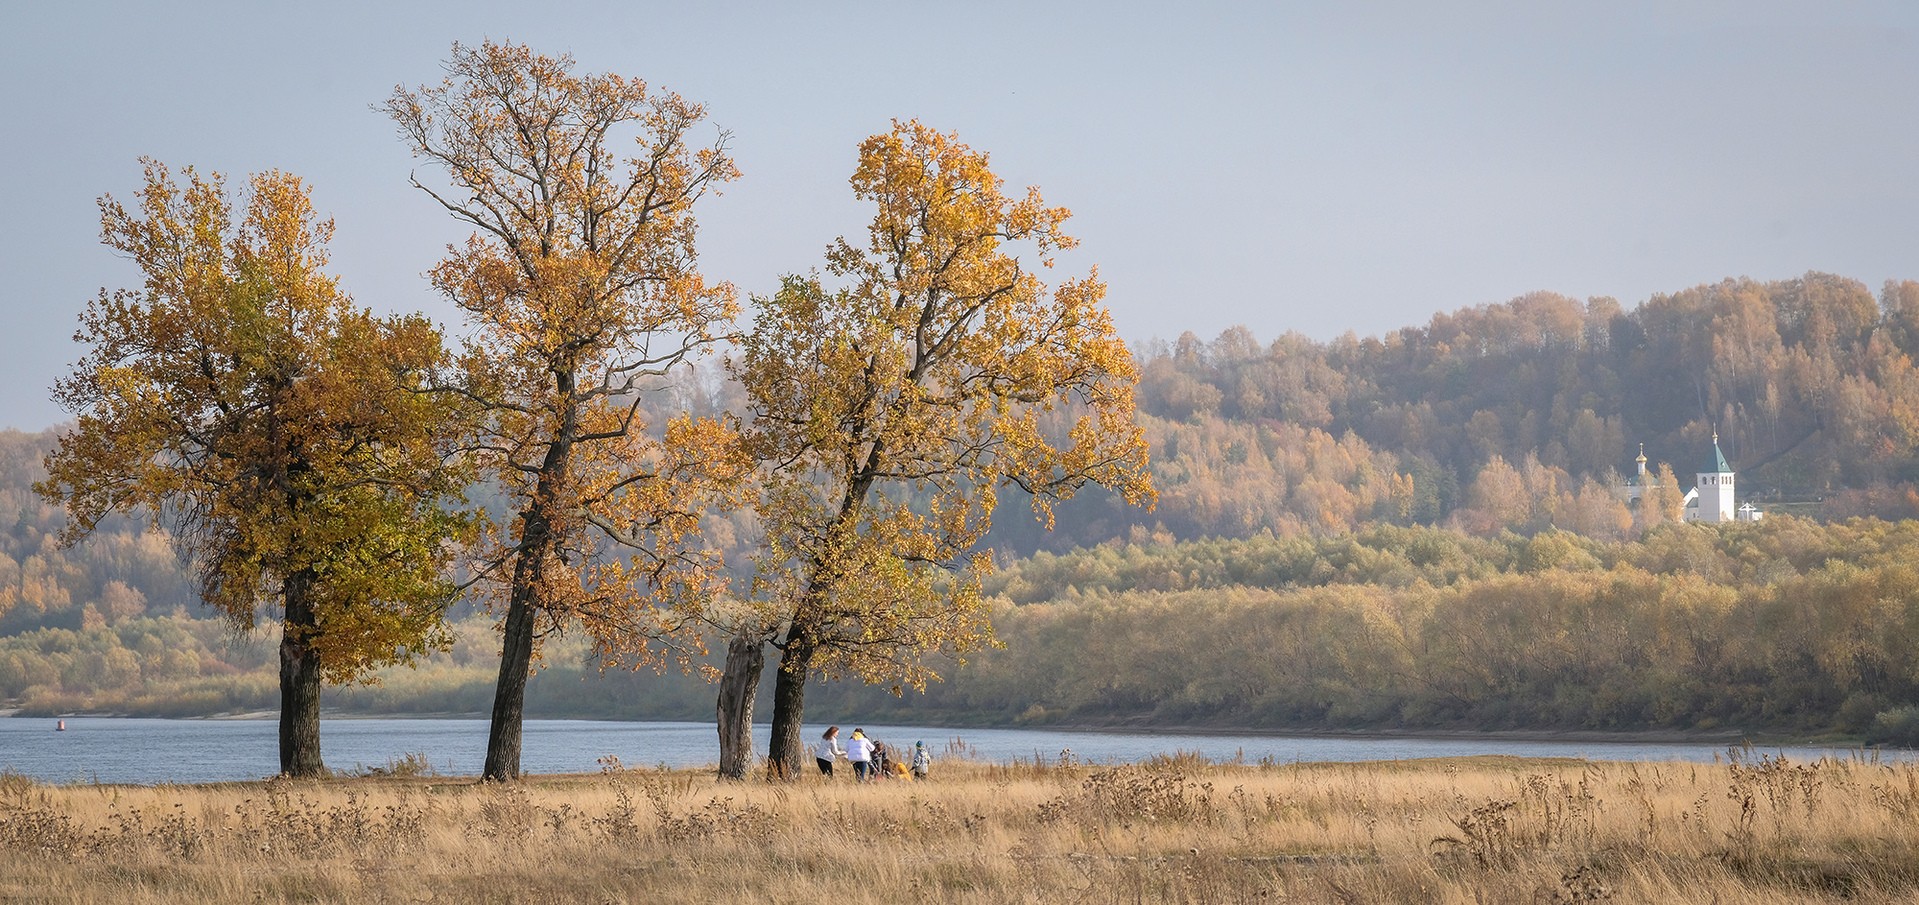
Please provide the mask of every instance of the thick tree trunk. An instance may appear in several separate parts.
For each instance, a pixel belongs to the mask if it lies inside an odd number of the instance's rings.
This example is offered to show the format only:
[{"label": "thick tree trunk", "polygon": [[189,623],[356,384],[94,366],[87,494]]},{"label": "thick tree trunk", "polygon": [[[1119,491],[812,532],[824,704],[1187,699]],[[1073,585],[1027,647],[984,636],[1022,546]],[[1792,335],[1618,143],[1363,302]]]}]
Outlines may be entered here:
[{"label": "thick tree trunk", "polygon": [[[547,556],[555,552],[550,549],[552,524],[544,509],[555,497],[555,486],[563,481],[571,448],[570,442],[554,441],[548,447],[530,504],[520,512],[521,544],[513,560],[508,611],[502,627],[501,660],[489,728],[487,752],[482,771],[482,780],[507,781],[520,778],[525,700],[536,633],[538,609]],[[559,376],[559,392],[569,395],[572,385],[570,373]],[[561,432],[569,437],[576,418],[569,409]]]},{"label": "thick tree trunk", "polygon": [[720,745],[719,778],[727,780],[743,780],[753,758],[753,746],[751,733],[753,710],[759,681],[764,665],[763,643],[757,635],[740,634],[731,639],[720,684],[716,709]]},{"label": "thick tree trunk", "polygon": [[801,776],[805,760],[805,748],[802,732],[805,687],[814,650],[810,640],[797,630],[790,632],[775,679],[774,700],[768,766],[769,778],[795,780]]},{"label": "thick tree trunk", "polygon": [[503,628],[503,644],[500,667],[489,729],[487,752],[482,775],[484,780],[505,781],[520,778],[521,771],[522,733],[527,682],[529,677],[535,626],[535,614],[520,586],[516,584]]},{"label": "thick tree trunk", "polygon": [[288,776],[305,778],[325,776],[328,772],[322,760],[320,742],[321,663],[308,638],[316,623],[311,594],[314,576],[310,572],[302,571],[286,578],[283,585],[285,620],[280,648],[280,686],[282,703],[279,727],[280,772]]}]

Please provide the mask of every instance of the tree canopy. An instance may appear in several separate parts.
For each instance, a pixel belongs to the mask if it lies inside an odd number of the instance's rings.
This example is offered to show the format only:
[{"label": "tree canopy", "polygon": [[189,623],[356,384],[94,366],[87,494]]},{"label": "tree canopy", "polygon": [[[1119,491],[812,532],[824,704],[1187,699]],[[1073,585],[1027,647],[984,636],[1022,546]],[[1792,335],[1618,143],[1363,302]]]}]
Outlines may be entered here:
[{"label": "tree canopy", "polygon": [[497,780],[518,776],[525,687],[540,635],[577,625],[610,663],[648,656],[715,592],[719,561],[697,543],[703,508],[743,475],[743,465],[724,422],[686,417],[649,425],[641,402],[652,382],[705,349],[729,328],[737,306],[730,284],[707,285],[697,268],[693,205],[737,174],[721,131],[703,148],[691,143],[705,113],[700,106],[616,74],[579,74],[571,57],[538,55],[522,44],[455,45],[442,84],[395,91],[385,106],[411,152],[444,173],[449,185],[420,188],[475,233],[431,271],[435,287],[463,310],[473,331],[459,360],[458,390],[477,410],[474,447],[487,474],[510,502],[510,521],[488,537],[478,569],[504,607],[504,648],[484,774]]},{"label": "tree canopy", "polygon": [[817,278],[789,277],[774,296],[755,300],[754,329],[743,341],[736,373],[749,400],[745,446],[765,469],[759,511],[765,534],[753,591],[762,631],[776,632],[781,661],[775,684],[772,763],[791,774],[801,763],[799,732],[805,682],[813,674],[919,686],[931,675],[922,658],[934,650],[963,654],[992,638],[977,586],[991,559],[974,550],[987,530],[1001,485],[1023,489],[1040,519],[1088,483],[1112,487],[1131,503],[1151,501],[1144,442],[1133,418],[1134,363],[1101,303],[1105,288],[1095,274],[1062,280],[1050,290],[1017,254],[1028,248],[1043,268],[1076,241],[1062,229],[1069,211],[1046,205],[1036,188],[1009,196],[982,153],[915,121],[863,141],[851,187],[876,209],[864,243],[839,240],[827,251],[827,273],[845,282],[831,291]]},{"label": "tree canopy", "polygon": [[252,177],[238,218],[221,178],[185,170],[182,186],[164,165],[148,160],[137,207],[102,199],[102,239],[133,260],[146,278],[142,290],[105,291],[86,308],[76,339],[92,349],[56,387],[56,396],[78,421],[46,458],[46,478],[35,489],[68,509],[67,542],[89,533],[111,512],[140,512],[169,526],[173,540],[197,571],[201,597],[241,627],[251,627],[264,605],[277,604],[283,616],[281,765],[289,775],[319,774],[318,696],[321,680],[348,681],[377,666],[410,658],[443,642],[440,616],[453,591],[441,574],[466,520],[455,507],[467,477],[448,465],[445,399],[417,391],[420,380],[443,357],[438,333],[420,317],[378,318],[355,306],[323,269],[332,223],[315,215],[302,182],[274,171]]}]

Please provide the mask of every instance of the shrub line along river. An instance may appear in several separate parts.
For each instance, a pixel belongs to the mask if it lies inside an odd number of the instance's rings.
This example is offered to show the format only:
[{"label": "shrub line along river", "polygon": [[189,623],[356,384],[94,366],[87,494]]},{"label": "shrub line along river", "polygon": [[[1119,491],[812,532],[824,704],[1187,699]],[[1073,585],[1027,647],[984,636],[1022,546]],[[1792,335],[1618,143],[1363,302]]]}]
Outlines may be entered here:
[{"label": "shrub line along river", "polygon": [[[1729,757],[1726,743],[1513,738],[1495,735],[1436,737],[1226,734],[1213,733],[962,728],[927,726],[865,725],[868,736],[906,749],[923,740],[938,759],[958,754],[988,762],[1073,759],[1098,764],[1134,763],[1160,755],[1194,753],[1215,761],[1275,762],[1352,762],[1483,755],[1584,758],[1593,760],[1711,762]],[[46,782],[124,784],[194,783],[257,780],[277,772],[277,720],[188,720],[94,717],[0,719],[0,770]],[[528,720],[524,727],[522,766],[527,773],[580,773],[600,770],[603,758],[615,758],[626,767],[696,767],[717,762],[717,731],[712,723]],[[487,722],[481,719],[323,719],[322,746],[325,762],[336,771],[381,770],[412,757],[440,776],[477,776],[484,758]],[[1783,755],[1797,762],[1829,757],[1913,760],[1916,752],[1785,746],[1752,746],[1738,756]],[[755,726],[756,751],[766,750],[768,726]],[[809,726],[809,743],[825,727]],[[855,727],[845,724],[842,739]]]}]

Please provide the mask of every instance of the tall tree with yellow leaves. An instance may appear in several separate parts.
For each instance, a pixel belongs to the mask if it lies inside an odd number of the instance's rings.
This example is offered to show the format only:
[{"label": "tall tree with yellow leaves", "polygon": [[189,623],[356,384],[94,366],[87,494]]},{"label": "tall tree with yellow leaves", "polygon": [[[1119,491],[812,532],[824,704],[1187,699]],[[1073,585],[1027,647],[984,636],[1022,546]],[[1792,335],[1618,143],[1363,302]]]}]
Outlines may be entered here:
[{"label": "tall tree with yellow leaves", "polygon": [[412,152],[445,172],[450,187],[416,185],[475,233],[431,271],[434,286],[463,310],[474,332],[461,359],[461,392],[483,412],[476,429],[483,465],[511,502],[511,522],[492,536],[478,568],[505,609],[503,649],[484,771],[489,780],[518,777],[526,685],[541,636],[573,626],[586,632],[604,663],[630,664],[693,649],[677,633],[717,590],[719,561],[699,546],[700,514],[746,472],[725,424],[683,417],[659,426],[643,423],[640,393],[729,330],[737,305],[731,285],[708,285],[697,270],[693,205],[736,174],[721,131],[706,148],[689,143],[705,114],[700,106],[615,74],[575,74],[572,58],[540,56],[524,46],[484,43],[476,48],[455,44],[441,85],[396,90],[385,106]]},{"label": "tall tree with yellow leaves", "polygon": [[466,520],[449,509],[469,479],[451,463],[449,398],[418,391],[422,379],[444,356],[438,332],[421,317],[378,318],[354,306],[323,269],[332,222],[318,219],[299,179],[276,171],[252,177],[239,223],[221,179],[184,170],[184,187],[159,163],[148,161],[137,208],[102,199],[102,239],[133,260],[145,276],[144,289],[102,293],[84,312],[76,339],[92,349],[55,388],[55,396],[78,420],[46,458],[47,477],[35,489],[69,511],[68,543],[90,533],[109,513],[138,511],[169,524],[183,553],[196,565],[204,600],[247,629],[273,604],[282,611],[280,771],[293,777],[325,774],[319,741],[319,695],[323,680],[346,681],[447,642],[441,615],[454,592],[441,573]]},{"label": "tall tree with yellow leaves", "polygon": [[1685,504],[1684,493],[1681,489],[1676,476],[1669,465],[1662,462],[1655,468],[1638,501],[1634,516],[1636,528],[1641,534],[1658,526],[1682,521]]},{"label": "tall tree with yellow leaves", "polygon": [[[1108,486],[1133,504],[1151,501],[1146,449],[1133,418],[1134,363],[1102,303],[1105,288],[1095,274],[1046,287],[1016,254],[1023,248],[1051,267],[1054,252],[1077,244],[1062,228],[1070,212],[1044,203],[1036,188],[1009,197],[982,153],[917,122],[904,122],[862,143],[853,191],[878,209],[861,246],[840,240],[827,251],[828,272],[846,284],[830,290],[817,279],[792,277],[770,298],[756,299],[756,320],[734,371],[751,399],[745,445],[765,468],[759,506],[766,535],[754,589],[757,613],[744,636],[752,649],[767,639],[779,650],[769,764],[775,774],[795,778],[803,761],[801,726],[806,682],[812,675],[916,687],[937,676],[923,658],[938,652],[960,654],[991,642],[991,627],[978,582],[992,561],[975,550],[1004,486],[1026,491],[1037,516],[1050,523],[1052,505],[1091,483]],[[723,723],[751,718],[725,690],[752,687],[751,677],[728,674],[719,708]],[[745,762],[723,750],[722,764]]]}]

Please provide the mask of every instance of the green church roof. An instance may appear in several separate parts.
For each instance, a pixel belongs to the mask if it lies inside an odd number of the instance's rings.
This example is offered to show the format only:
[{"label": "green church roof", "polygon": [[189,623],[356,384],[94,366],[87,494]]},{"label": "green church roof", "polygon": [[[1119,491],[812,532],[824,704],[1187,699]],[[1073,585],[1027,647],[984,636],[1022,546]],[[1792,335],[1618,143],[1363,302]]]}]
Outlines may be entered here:
[{"label": "green church roof", "polygon": [[1717,433],[1713,437],[1713,445],[1712,456],[1706,467],[1702,469],[1702,473],[1728,473],[1732,471],[1719,447]]}]

